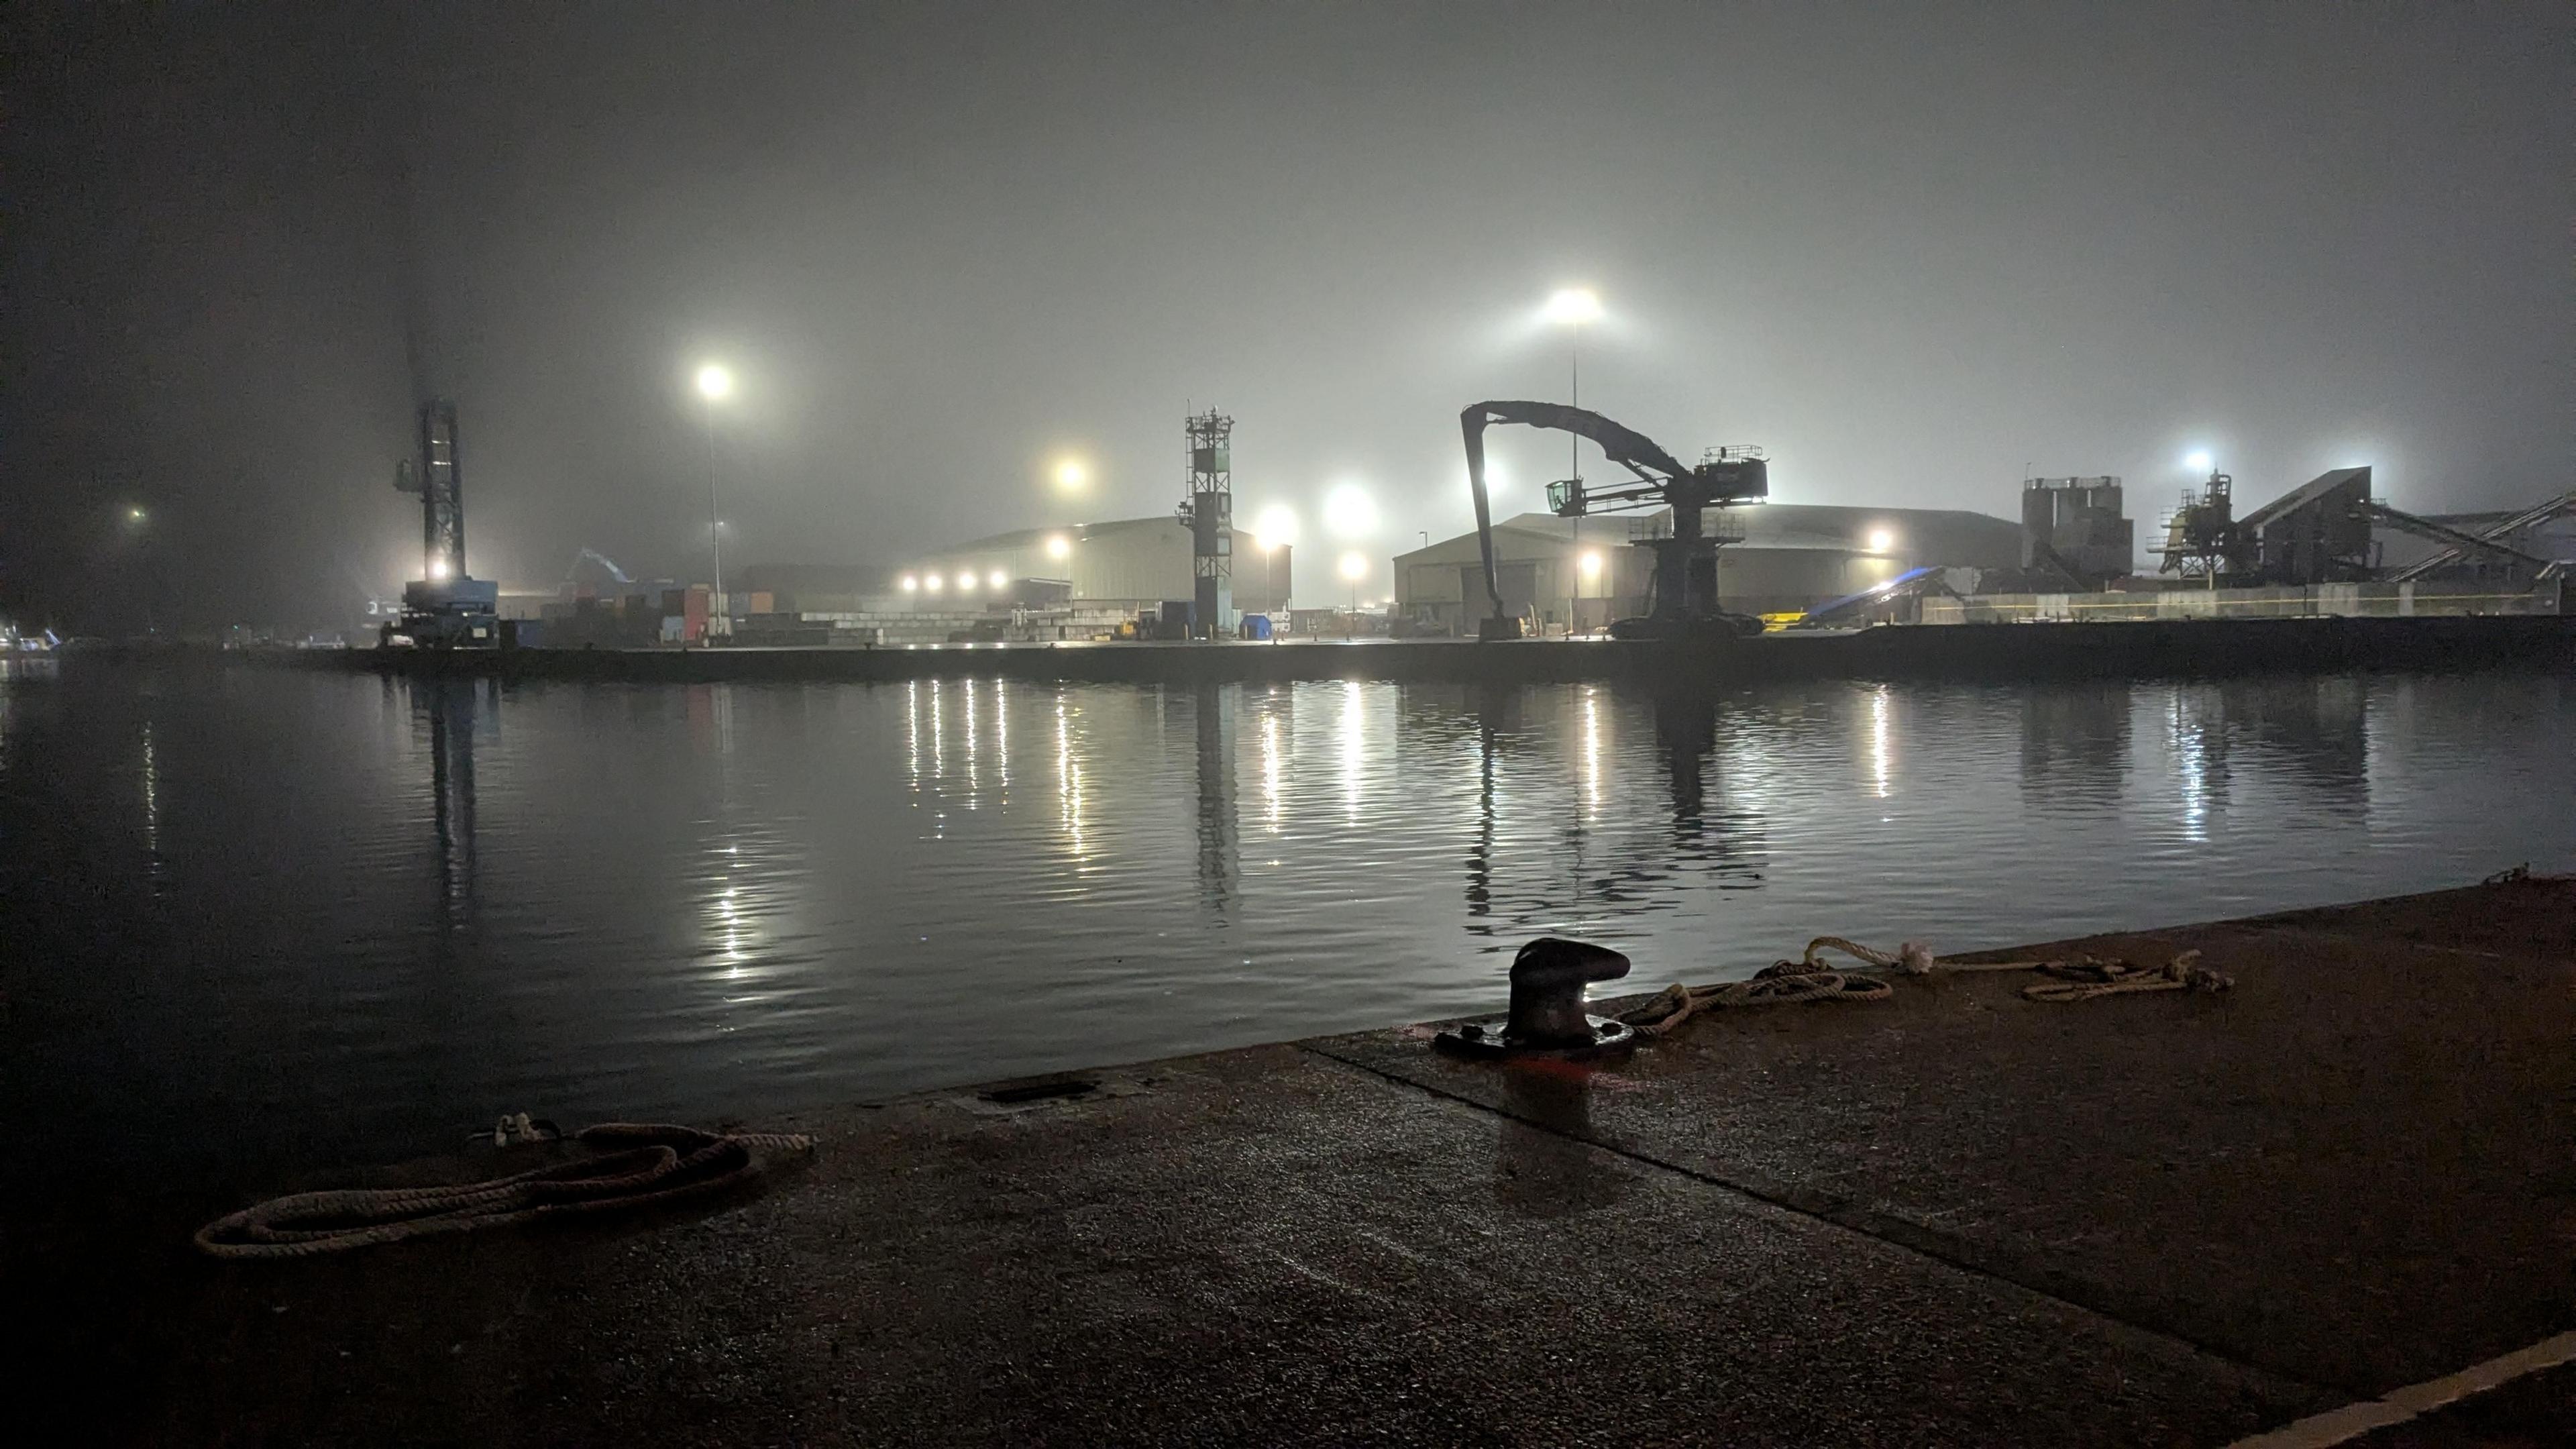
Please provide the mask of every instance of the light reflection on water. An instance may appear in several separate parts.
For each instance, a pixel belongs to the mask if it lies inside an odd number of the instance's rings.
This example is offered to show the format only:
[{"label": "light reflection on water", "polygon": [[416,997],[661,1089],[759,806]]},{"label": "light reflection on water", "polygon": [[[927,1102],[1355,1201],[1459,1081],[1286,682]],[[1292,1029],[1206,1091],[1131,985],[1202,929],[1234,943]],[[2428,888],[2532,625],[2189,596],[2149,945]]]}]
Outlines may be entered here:
[{"label": "light reflection on water", "polygon": [[1990,688],[1824,684],[1688,696],[1587,685],[1518,689],[1342,683],[1165,689],[966,681],[889,685],[628,687],[415,685],[333,675],[81,670],[0,684],[0,862],[9,1088],[64,1122],[208,1123],[254,1139],[284,1121],[360,1152],[443,1142],[449,1129],[522,1108],[561,1118],[741,1112],[1453,1014],[1496,1005],[1508,953],[1539,932],[1582,934],[1632,953],[1640,985],[1745,974],[1820,932],[1966,948],[2369,896],[2463,881],[2517,861],[2576,867],[2576,683],[2542,676],[2398,677]]}]

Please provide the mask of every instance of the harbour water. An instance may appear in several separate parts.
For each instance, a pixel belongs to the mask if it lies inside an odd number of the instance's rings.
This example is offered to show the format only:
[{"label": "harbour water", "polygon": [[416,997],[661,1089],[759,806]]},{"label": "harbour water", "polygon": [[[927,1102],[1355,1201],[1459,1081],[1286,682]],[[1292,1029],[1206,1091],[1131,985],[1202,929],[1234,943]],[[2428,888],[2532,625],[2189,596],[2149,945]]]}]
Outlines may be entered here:
[{"label": "harbour water", "polygon": [[1638,986],[1743,975],[1822,932],[1963,949],[2384,895],[2468,881],[2511,864],[2576,868],[2576,680],[2538,672],[2008,687],[1810,683],[1687,695],[1595,683],[1514,688],[1339,682],[1187,688],[999,682],[641,686],[398,680],[325,672],[82,663],[0,676],[0,1074],[27,1153],[73,1139],[102,1166],[132,1170],[265,1156],[365,1160],[436,1149],[500,1115],[701,1119],[1457,1014],[1497,1004],[1510,951],[1536,933],[1579,934],[1630,953]]}]

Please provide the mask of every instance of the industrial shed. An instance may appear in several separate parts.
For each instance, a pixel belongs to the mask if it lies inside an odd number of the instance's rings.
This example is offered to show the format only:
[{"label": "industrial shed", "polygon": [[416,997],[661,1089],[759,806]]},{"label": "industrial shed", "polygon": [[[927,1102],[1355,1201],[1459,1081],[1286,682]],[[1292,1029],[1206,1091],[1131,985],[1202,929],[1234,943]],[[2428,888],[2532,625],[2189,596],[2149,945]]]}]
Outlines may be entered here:
[{"label": "industrial shed", "polygon": [[[1719,603],[1735,613],[1799,612],[1925,565],[2005,570],[2019,565],[2023,529],[2012,521],[1970,511],[1770,504],[1712,512],[1709,528],[1725,542],[1718,555]],[[1497,583],[1508,611],[1526,611],[1551,627],[1599,628],[1612,619],[1645,613],[1652,562],[1647,550],[1628,545],[1668,530],[1667,514],[1656,512],[1570,520],[1543,513],[1525,513],[1494,524]],[[1472,531],[1395,557],[1398,611],[1415,626],[1470,635],[1487,607],[1477,536]]]}]

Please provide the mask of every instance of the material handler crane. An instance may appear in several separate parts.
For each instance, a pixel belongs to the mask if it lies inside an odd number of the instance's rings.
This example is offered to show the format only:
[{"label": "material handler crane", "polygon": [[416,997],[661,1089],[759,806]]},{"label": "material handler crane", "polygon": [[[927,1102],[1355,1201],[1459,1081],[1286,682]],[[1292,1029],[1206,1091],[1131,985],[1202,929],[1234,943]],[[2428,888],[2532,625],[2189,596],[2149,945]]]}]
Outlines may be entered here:
[{"label": "material handler crane", "polygon": [[1591,513],[1664,508],[1670,511],[1670,536],[1635,541],[1655,555],[1648,614],[1613,622],[1610,632],[1620,638],[1737,637],[1761,632],[1761,620],[1724,611],[1717,605],[1716,554],[1719,541],[1702,530],[1706,509],[1761,501],[1767,497],[1767,463],[1757,448],[1718,449],[1696,467],[1683,465],[1649,438],[1598,413],[1566,405],[1532,401],[1486,401],[1463,410],[1461,420],[1490,613],[1480,626],[1481,639],[1519,638],[1520,618],[1506,612],[1496,575],[1489,499],[1485,479],[1483,432],[1491,424],[1510,423],[1569,432],[1598,444],[1609,460],[1628,469],[1635,480],[1591,491],[1577,477],[1548,485],[1549,508],[1560,517],[1579,518]]}]

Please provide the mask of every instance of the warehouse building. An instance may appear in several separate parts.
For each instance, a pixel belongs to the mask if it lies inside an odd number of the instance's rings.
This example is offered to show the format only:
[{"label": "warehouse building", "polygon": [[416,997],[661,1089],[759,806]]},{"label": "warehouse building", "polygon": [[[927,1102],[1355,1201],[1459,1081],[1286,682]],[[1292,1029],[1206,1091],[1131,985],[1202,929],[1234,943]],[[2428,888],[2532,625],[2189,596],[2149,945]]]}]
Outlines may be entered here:
[{"label": "warehouse building", "polygon": [[[2022,546],[2021,524],[1971,511],[1769,504],[1711,512],[1707,526],[1723,543],[1718,556],[1719,602],[1728,611],[1750,614],[1796,612],[1868,588],[1919,565],[1998,570],[2018,567]],[[1493,525],[1497,583],[1507,611],[1538,619],[1545,627],[1589,631],[1647,611],[1652,565],[1650,551],[1631,544],[1669,532],[1668,514],[1657,512],[1571,520],[1544,513],[1521,514]],[[1488,607],[1477,535],[1471,532],[1395,557],[1397,611],[1413,628],[1471,636]]]}]

